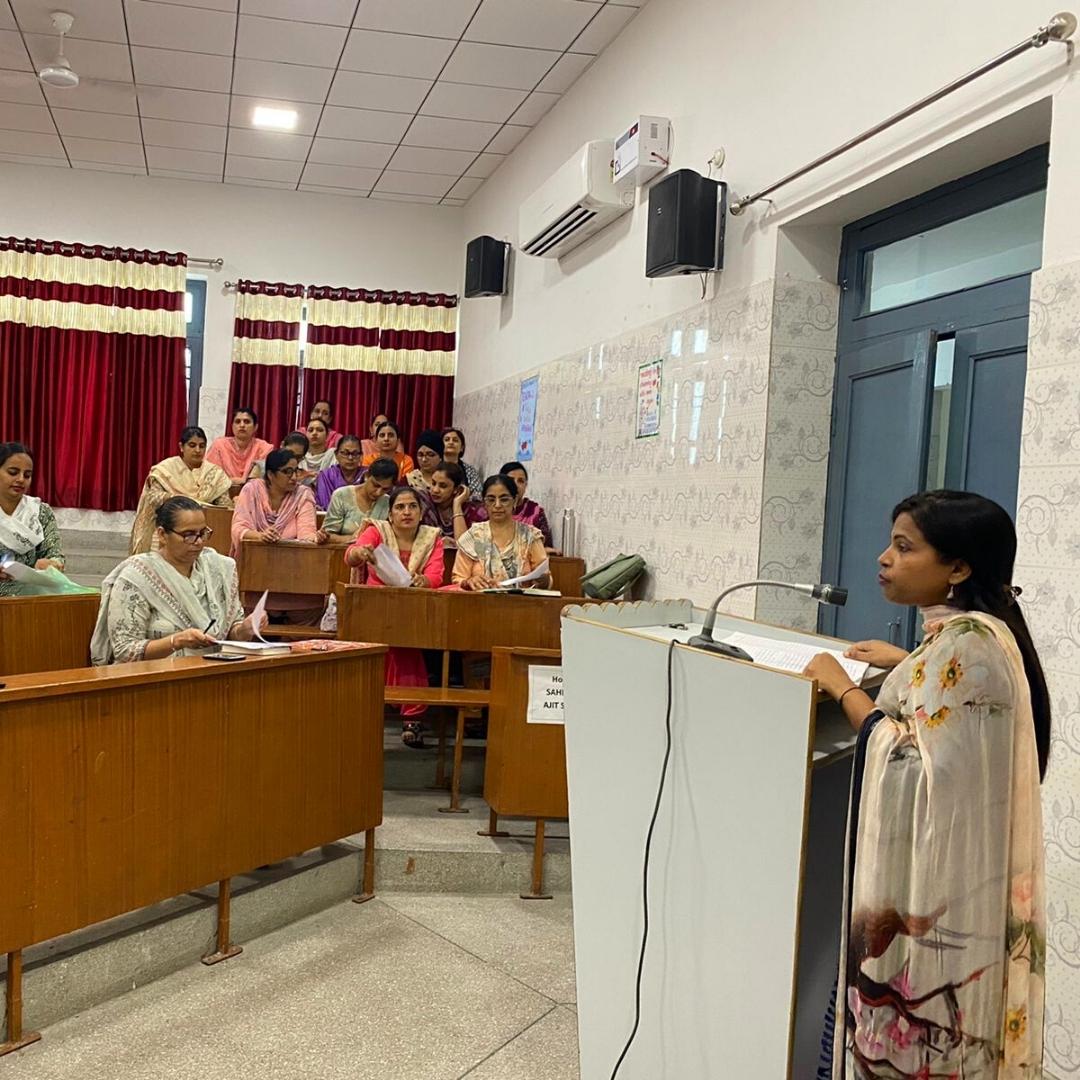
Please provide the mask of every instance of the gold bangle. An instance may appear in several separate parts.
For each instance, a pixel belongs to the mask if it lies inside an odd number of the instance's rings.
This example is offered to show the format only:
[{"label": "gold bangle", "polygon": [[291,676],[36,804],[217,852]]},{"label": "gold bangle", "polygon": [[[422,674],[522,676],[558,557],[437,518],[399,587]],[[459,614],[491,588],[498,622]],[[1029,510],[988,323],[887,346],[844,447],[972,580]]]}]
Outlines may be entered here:
[{"label": "gold bangle", "polygon": [[847,694],[860,689],[859,685],[853,685],[843,692],[837,700],[837,703],[841,705],[843,701]]}]

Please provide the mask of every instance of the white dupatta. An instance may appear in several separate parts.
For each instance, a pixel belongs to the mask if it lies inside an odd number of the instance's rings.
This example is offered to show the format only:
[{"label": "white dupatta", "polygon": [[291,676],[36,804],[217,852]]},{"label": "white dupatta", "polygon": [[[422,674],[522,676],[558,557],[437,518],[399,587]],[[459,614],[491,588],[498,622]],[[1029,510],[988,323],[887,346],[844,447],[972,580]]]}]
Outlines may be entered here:
[{"label": "white dupatta", "polygon": [[35,550],[44,540],[44,531],[40,518],[42,502],[40,498],[24,495],[12,515],[0,509],[0,549],[7,550],[19,556]]}]

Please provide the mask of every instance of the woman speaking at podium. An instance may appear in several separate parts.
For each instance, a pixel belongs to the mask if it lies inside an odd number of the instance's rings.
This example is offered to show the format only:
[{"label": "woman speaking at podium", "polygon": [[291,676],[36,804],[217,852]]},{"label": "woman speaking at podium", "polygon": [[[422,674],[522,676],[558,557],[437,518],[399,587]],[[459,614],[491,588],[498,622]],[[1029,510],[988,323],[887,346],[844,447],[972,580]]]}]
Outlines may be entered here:
[{"label": "woman speaking at podium", "polygon": [[817,656],[805,672],[841,704],[859,734],[853,769],[844,921],[831,1071],[832,1080],[941,1077],[1032,1080],[1041,1075],[1045,956],[1043,845],[1039,784],[1046,769],[1050,740],[1050,706],[1044,675],[1011,582],[1017,540],[1010,517],[998,504],[975,494],[937,490],[907,498],[894,509],[890,544],[880,557],[879,583],[888,601],[921,608],[926,637],[910,656],[882,642],[860,642],[849,654],[892,669],[874,703],[828,655]]}]

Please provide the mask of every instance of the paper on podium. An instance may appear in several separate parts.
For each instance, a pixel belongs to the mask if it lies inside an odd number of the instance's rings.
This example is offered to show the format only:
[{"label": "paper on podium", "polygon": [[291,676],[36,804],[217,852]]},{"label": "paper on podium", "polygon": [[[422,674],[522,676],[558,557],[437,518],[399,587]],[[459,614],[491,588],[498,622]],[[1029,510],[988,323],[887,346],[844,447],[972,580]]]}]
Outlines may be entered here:
[{"label": "paper on podium", "polygon": [[508,579],[498,583],[498,589],[503,589],[517,587],[539,579],[547,575],[549,571],[549,561],[545,559],[535,570],[528,574]]},{"label": "paper on podium", "polygon": [[854,682],[860,685],[869,667],[869,663],[848,659],[841,651],[804,643],[780,640],[736,631],[721,639],[726,643],[740,647],[752,657],[754,662],[781,670],[802,673],[813,658],[820,653],[827,653],[835,658]]},{"label": "paper on podium", "polygon": [[374,548],[373,555],[375,568],[380,579],[386,586],[409,587],[412,583],[412,576],[397,556],[392,553],[385,545],[381,544]]}]

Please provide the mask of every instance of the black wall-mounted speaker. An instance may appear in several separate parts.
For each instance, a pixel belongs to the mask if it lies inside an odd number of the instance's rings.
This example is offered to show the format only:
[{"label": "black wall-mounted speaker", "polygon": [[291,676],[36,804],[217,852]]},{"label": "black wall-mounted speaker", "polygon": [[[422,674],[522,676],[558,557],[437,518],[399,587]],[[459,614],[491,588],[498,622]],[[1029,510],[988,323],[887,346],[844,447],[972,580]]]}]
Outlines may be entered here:
[{"label": "black wall-mounted speaker", "polygon": [[501,295],[506,292],[509,244],[482,234],[467,244],[466,270],[464,294],[466,298]]},{"label": "black wall-mounted speaker", "polygon": [[672,173],[649,189],[645,277],[657,277],[719,270],[723,265],[723,248],[727,202],[727,184],[703,177],[689,168]]}]

